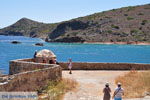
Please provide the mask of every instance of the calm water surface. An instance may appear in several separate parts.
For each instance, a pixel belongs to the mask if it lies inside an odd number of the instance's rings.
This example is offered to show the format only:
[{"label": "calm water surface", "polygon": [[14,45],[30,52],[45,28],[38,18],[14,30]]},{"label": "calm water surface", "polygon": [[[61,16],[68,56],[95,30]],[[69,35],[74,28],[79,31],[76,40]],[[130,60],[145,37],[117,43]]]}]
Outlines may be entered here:
[{"label": "calm water surface", "polygon": [[[72,61],[81,62],[111,62],[130,63],[145,63],[150,64],[150,46],[134,45],[119,45],[113,44],[115,45],[96,44],[76,44],[70,43],[72,44],[66,43],[46,43],[40,39],[35,38],[31,38],[19,36],[0,36],[0,69],[4,69],[6,72],[4,73],[8,73],[9,65],[9,61],[11,60],[23,58],[29,58],[33,57],[35,50],[48,49],[52,50],[57,56],[58,61],[65,61],[65,62],[69,59],[67,58],[71,58],[74,60]],[[44,43],[44,47],[34,46],[35,45],[33,44],[38,42],[42,42]],[[11,44],[10,42],[14,40],[20,41],[23,43],[19,44]]]}]

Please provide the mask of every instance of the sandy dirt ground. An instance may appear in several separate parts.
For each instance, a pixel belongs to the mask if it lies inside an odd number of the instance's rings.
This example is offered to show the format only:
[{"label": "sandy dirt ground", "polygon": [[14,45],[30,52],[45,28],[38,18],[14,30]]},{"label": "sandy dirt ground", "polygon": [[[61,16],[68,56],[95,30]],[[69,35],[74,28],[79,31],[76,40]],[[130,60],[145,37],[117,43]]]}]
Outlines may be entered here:
[{"label": "sandy dirt ground", "polygon": [[113,92],[116,86],[114,82],[115,78],[126,73],[128,71],[73,71],[73,74],[67,74],[70,72],[66,71],[63,71],[63,78],[67,78],[72,79],[77,81],[79,85],[75,91],[72,91],[65,94],[64,99],[65,100],[102,100],[103,95],[102,91],[104,87],[106,82],[109,82],[110,84],[110,88],[112,89],[112,93]]},{"label": "sandy dirt ground", "polygon": [[[77,71],[73,71],[72,75],[71,73],[70,75],[68,71],[63,71],[63,78],[67,78],[75,80],[78,82],[78,87],[73,91],[69,92],[64,95],[64,100],[103,100],[103,95],[102,91],[104,87],[106,82],[109,82],[110,83],[110,87],[112,91],[113,94],[113,92],[116,87],[115,82],[114,83],[115,78],[121,75],[123,75],[129,71],[87,71],[83,70],[85,71],[79,70],[81,71],[75,70]],[[150,100],[149,96],[148,99],[122,99],[125,100]]]}]

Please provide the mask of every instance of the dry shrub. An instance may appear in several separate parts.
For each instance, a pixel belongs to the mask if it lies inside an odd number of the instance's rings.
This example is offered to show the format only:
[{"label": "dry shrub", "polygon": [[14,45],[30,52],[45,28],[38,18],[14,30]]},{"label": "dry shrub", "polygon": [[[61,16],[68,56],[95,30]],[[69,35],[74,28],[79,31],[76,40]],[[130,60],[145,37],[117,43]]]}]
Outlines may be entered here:
[{"label": "dry shrub", "polygon": [[76,81],[75,80],[67,79],[63,79],[60,81],[50,81],[48,84],[42,91],[43,94],[39,96],[40,98],[44,95],[46,95],[44,99],[40,99],[43,100],[60,100],[64,97],[63,96],[66,92],[74,90],[77,86],[78,85]]},{"label": "dry shrub", "polygon": [[122,84],[122,86],[125,90],[125,97],[128,98],[143,97],[144,95],[144,93],[149,92],[150,92],[150,71],[139,72],[135,71],[130,71],[130,72],[124,75],[125,76],[120,76],[117,78],[116,79],[115,83],[116,81],[116,83],[121,82]]}]

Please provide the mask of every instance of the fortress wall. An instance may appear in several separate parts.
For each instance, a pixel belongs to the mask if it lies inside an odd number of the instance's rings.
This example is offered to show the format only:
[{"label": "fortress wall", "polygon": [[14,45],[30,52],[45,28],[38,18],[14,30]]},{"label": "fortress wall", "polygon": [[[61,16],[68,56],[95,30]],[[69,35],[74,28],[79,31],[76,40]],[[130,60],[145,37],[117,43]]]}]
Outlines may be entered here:
[{"label": "fortress wall", "polygon": [[38,91],[42,88],[48,84],[48,81],[53,80],[60,80],[62,76],[62,69],[59,65],[55,65],[55,66],[42,69],[39,69],[31,71],[24,72],[17,74],[12,75],[8,76],[13,78],[6,84],[2,85],[0,85],[0,91],[35,91],[39,90]]},{"label": "fortress wall", "polygon": [[55,66],[55,64],[51,64],[39,63],[34,62],[33,63],[34,59],[21,59],[17,60],[13,60],[9,62],[9,66],[10,64],[9,69],[9,73],[10,75],[15,74],[22,72],[35,70],[45,68],[51,67]]},{"label": "fortress wall", "polygon": [[[141,64],[127,63],[101,63],[87,62],[73,62],[73,66],[72,69],[75,70],[129,70],[133,69],[138,70],[150,70],[150,64]],[[60,62],[60,66],[65,70],[69,68],[66,67],[68,67],[68,63],[64,62]]]}]

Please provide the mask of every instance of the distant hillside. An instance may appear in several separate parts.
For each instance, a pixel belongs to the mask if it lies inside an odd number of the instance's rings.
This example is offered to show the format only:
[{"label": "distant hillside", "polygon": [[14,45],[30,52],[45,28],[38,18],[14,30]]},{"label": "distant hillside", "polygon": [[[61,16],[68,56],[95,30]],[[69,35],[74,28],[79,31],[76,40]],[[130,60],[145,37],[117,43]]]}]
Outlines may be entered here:
[{"label": "distant hillside", "polygon": [[14,24],[8,27],[1,30],[0,29],[0,34],[15,35],[23,35],[27,36],[34,37],[46,38],[46,41],[51,42],[124,42],[133,41],[150,42],[150,4],[145,5],[132,7],[126,7],[118,9],[114,9],[109,11],[105,11],[100,13],[97,13],[87,16],[74,19],[55,24],[45,24],[37,22],[24,18],[20,20]]},{"label": "distant hillside", "polygon": [[49,35],[47,34],[52,31],[57,24],[46,24],[34,21],[26,18],[23,18],[21,19],[12,25],[9,26],[0,30],[0,34],[5,35],[20,36],[36,37],[45,38]]}]

